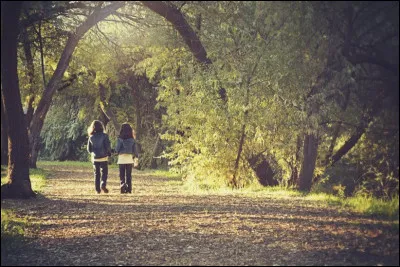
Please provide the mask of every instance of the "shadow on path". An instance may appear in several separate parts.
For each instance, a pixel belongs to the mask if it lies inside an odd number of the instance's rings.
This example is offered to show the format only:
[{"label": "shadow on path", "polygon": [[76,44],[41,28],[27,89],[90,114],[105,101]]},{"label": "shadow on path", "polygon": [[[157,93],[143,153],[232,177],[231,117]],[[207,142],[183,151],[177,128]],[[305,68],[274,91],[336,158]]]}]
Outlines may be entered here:
[{"label": "shadow on path", "polygon": [[353,214],[338,213],[334,208],[321,208],[299,199],[276,199],[271,196],[254,198],[238,195],[189,195],[181,191],[176,179],[156,176],[134,172],[133,195],[122,195],[118,193],[117,170],[110,170],[109,194],[94,194],[91,169],[64,169],[60,171],[54,168],[42,196],[34,200],[2,200],[2,207],[15,209],[19,217],[27,217],[32,225],[29,231],[31,237],[20,250],[12,251],[1,264],[6,265],[195,265],[399,265],[399,245],[398,228],[394,228],[386,221]]}]

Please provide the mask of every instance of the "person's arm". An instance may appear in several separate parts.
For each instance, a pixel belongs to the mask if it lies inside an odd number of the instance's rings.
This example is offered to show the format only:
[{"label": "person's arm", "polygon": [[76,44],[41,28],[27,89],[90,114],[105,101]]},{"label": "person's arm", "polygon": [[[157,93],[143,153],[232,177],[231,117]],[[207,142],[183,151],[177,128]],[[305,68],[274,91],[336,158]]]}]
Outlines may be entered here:
[{"label": "person's arm", "polygon": [[87,151],[90,153],[93,151],[92,147],[92,143],[90,141],[90,136],[88,139],[87,147]]},{"label": "person's arm", "polygon": [[121,143],[119,138],[118,137],[117,142],[115,149],[115,152],[118,153],[119,153],[119,151],[121,147]]},{"label": "person's arm", "polygon": [[133,152],[132,150],[134,156],[138,158],[139,158],[139,156],[137,152],[136,141],[134,138],[134,142],[132,148]]},{"label": "person's arm", "polygon": [[104,145],[108,156],[111,156],[111,146],[109,138],[109,137],[106,133],[106,136],[104,140]]}]

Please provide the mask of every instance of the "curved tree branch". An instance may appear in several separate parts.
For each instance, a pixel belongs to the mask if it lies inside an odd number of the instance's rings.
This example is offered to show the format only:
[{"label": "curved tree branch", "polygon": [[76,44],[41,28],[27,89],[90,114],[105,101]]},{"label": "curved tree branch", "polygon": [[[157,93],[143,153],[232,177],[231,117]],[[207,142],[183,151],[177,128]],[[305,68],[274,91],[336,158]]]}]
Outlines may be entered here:
[{"label": "curved tree branch", "polygon": [[99,8],[90,15],[87,18],[81,25],[77,27],[74,33],[70,34],[55,71],[52,76],[45,89],[32,120],[30,127],[30,143],[32,151],[31,158],[31,167],[36,167],[37,153],[40,133],[42,129],[45,117],[51,104],[52,98],[65,72],[68,67],[74,51],[80,40],[90,28],[126,4],[122,1],[117,1],[103,8]]}]

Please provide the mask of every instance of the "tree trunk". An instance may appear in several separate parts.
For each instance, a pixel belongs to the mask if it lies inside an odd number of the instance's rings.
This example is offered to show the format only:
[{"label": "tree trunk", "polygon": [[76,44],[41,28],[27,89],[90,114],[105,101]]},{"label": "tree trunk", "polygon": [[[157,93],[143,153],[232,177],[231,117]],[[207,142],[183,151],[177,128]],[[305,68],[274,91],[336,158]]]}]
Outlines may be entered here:
[{"label": "tree trunk", "polygon": [[359,125],[356,130],[356,131],[343,145],[343,146],[338,149],[334,155],[330,157],[328,161],[330,165],[331,166],[332,166],[337,162],[345,155],[356,145],[358,141],[365,132],[368,127],[370,123],[379,112],[381,108],[383,96],[378,96],[376,101],[375,101],[373,106],[365,113],[364,113],[362,117]]},{"label": "tree trunk", "polygon": [[29,126],[33,115],[34,110],[33,107],[33,103],[35,98],[35,94],[34,73],[34,65],[33,58],[31,50],[31,45],[27,31],[24,28],[23,33],[23,39],[22,37],[25,59],[27,68],[27,72],[29,87],[28,92],[29,98],[27,106],[26,121],[26,125]]},{"label": "tree trunk", "polygon": [[160,136],[157,136],[156,142],[153,148],[152,155],[151,163],[151,167],[152,169],[156,169],[157,167],[157,161],[155,157],[157,156],[160,146],[160,138],[161,140]]},{"label": "tree trunk", "polygon": [[106,114],[104,112],[101,106],[99,104],[98,110],[99,108],[100,116],[99,120],[103,122],[105,129],[108,129],[107,126],[110,121],[110,120]]},{"label": "tree trunk", "polygon": [[[247,122],[249,112],[248,107],[250,100],[250,83],[253,76],[261,59],[261,56],[259,56],[252,69],[247,78],[245,85],[246,86],[245,101],[244,106],[245,104],[245,109],[243,119],[243,123],[242,127],[241,134],[238,151],[237,156],[235,163],[232,180],[231,183],[234,188],[238,188],[239,184],[238,183],[237,175],[239,168],[239,163],[241,156],[241,155],[243,148],[245,137],[246,124]],[[241,88],[243,83],[242,83],[240,87]]]},{"label": "tree trunk", "polygon": [[316,136],[312,134],[308,134],[304,137],[303,160],[300,176],[300,180],[299,189],[303,191],[310,191],[312,183],[313,176],[316,163],[317,154],[318,146],[318,140]]},{"label": "tree trunk", "polygon": [[175,28],[180,34],[191,51],[198,61],[207,64],[207,65],[212,63],[208,57],[206,51],[194,30],[192,28],[187,22],[184,17],[182,13],[174,6],[165,2],[159,1],[142,1],[142,4],[163,17],[174,25]]},{"label": "tree trunk", "polygon": [[107,103],[108,101],[106,98],[106,89],[104,85],[100,83],[98,88],[99,88],[100,103],[100,107],[103,113],[112,124],[112,125],[117,133],[120,131],[121,125],[118,123],[116,115],[114,113],[109,107]]},{"label": "tree trunk", "polygon": [[290,177],[288,181],[288,186],[298,186],[299,182],[299,178],[298,167],[294,164],[290,164],[291,173]]},{"label": "tree trunk", "polygon": [[[144,130],[142,127],[142,114],[141,110],[143,106],[143,95],[141,94],[142,88],[140,85],[142,79],[145,79],[145,76],[138,76],[134,75],[129,81],[130,82],[130,86],[132,90],[131,92],[133,97],[133,104],[135,107],[135,114],[136,122],[134,127],[135,133],[135,147],[138,154],[141,154],[141,149],[140,140],[142,137]],[[154,157],[159,144],[159,137],[158,137],[154,148],[152,157],[150,164],[153,169],[157,168],[157,164],[155,159],[153,157]],[[141,160],[139,164],[139,169],[147,167],[148,166],[143,166],[143,162]]]},{"label": "tree trunk", "polygon": [[267,158],[261,153],[260,154],[253,156],[252,157],[248,159],[248,161],[251,167],[255,172],[257,176],[259,182],[264,186],[274,186],[278,185],[278,181],[274,179],[274,174],[273,170],[270,165]]},{"label": "tree trunk", "polygon": [[4,106],[3,104],[3,100],[1,99],[1,144],[1,165],[8,165],[8,145],[7,124],[7,120],[5,116]]},{"label": "tree trunk", "polygon": [[1,2],[2,35],[1,40],[1,65],[2,87],[2,98],[4,106],[5,116],[8,123],[8,142],[9,147],[8,182],[1,187],[1,198],[27,198],[34,197],[35,193],[32,190],[29,175],[29,145],[27,128],[25,122],[21,101],[21,97],[18,84],[17,63],[17,42],[19,18],[22,2],[18,1],[11,2]]},{"label": "tree trunk", "polygon": [[37,161],[40,148],[40,143],[41,145],[40,138],[40,132],[35,132],[34,136],[32,133],[32,131],[30,137],[35,139],[32,140],[36,140],[32,143],[30,143],[30,154],[29,163],[29,167],[35,169],[37,168]]},{"label": "tree trunk", "polygon": [[[339,136],[342,125],[343,116],[342,114],[341,119],[337,124],[334,130],[332,141],[328,150],[328,152],[325,159],[325,164],[326,166],[329,162],[329,160],[333,153],[334,148],[336,144],[336,141]],[[346,111],[349,103],[350,97],[350,90],[351,89],[347,88],[344,105],[343,104],[342,111],[344,112]]]},{"label": "tree trunk", "polygon": [[[310,191],[312,185],[317,156],[318,156],[318,141],[317,136],[311,134],[307,134],[304,136],[303,149],[303,159],[299,179],[299,189],[302,191]],[[317,77],[316,83],[312,87],[306,98],[307,100],[319,92],[321,88],[324,88],[334,77],[334,70],[338,71],[342,69],[340,63],[335,59],[333,51],[333,47],[329,47],[328,52],[328,57],[324,68],[320,74]],[[308,119],[314,114],[318,114],[322,104],[322,102],[316,102],[311,100],[310,107],[308,113]]]},{"label": "tree trunk", "polygon": [[43,84],[43,88],[47,87],[46,86],[45,68],[44,61],[43,43],[41,31],[41,20],[39,21],[38,30],[39,48],[40,48],[41,66],[42,76]]},{"label": "tree trunk", "polygon": [[44,122],[46,116],[51,104],[53,96],[68,66],[74,51],[79,41],[90,28],[124,5],[124,2],[118,2],[114,2],[106,7],[94,11],[80,26],[76,28],[75,32],[70,35],[67,41],[66,45],[59,61],[56,69],[45,89],[32,120],[30,127],[30,131],[31,157],[30,164],[32,167],[36,167],[37,156],[40,143],[40,135]]},{"label": "tree trunk", "polygon": [[143,98],[141,94],[142,89],[141,84],[141,80],[146,78],[142,77],[144,76],[138,76],[133,74],[129,77],[128,84],[131,90],[131,94],[133,99],[132,103],[135,109],[135,119],[136,121],[134,127],[136,135],[135,139],[139,141],[142,135],[142,129],[141,125],[142,119],[141,109],[143,105],[140,104],[143,103]]},{"label": "tree trunk", "polygon": [[296,148],[296,150],[295,155],[293,160],[289,165],[291,169],[291,175],[289,179],[288,184],[290,186],[299,186],[299,180],[298,163],[299,163],[301,147],[302,143],[301,137],[299,134],[297,137]]},{"label": "tree trunk", "polygon": [[[239,167],[239,163],[241,155],[243,148],[244,141],[245,137],[245,131],[246,125],[247,124],[243,123],[242,128],[238,151],[235,163],[233,175],[232,179],[230,182],[234,189],[239,187],[237,175]],[[245,113],[245,117],[247,117],[247,110]]]}]

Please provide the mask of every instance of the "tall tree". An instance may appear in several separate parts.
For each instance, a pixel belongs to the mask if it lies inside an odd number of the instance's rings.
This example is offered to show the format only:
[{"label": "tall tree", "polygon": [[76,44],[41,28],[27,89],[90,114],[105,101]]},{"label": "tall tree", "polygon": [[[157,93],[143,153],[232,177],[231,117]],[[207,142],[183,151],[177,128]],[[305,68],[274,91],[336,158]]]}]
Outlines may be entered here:
[{"label": "tall tree", "polygon": [[18,83],[17,64],[17,42],[19,18],[22,5],[22,2],[18,1],[13,2],[9,1],[5,2],[1,1],[1,23],[2,27],[1,46],[1,65],[2,87],[2,99],[4,106],[5,115],[8,125],[9,158],[8,167],[8,177],[9,181],[1,187],[1,198],[28,198],[36,196],[31,187],[29,175],[29,144],[27,128],[25,123],[21,100],[20,91]]},{"label": "tall tree", "polygon": [[3,104],[3,100],[0,101],[1,103],[1,165],[8,165],[8,143],[7,124],[7,118],[5,117],[5,113]]},{"label": "tall tree", "polygon": [[44,91],[40,101],[34,114],[32,120],[30,127],[30,140],[31,150],[30,165],[32,168],[36,168],[36,163],[38,155],[40,140],[40,135],[46,115],[50,107],[53,96],[57,89],[66,69],[67,69],[73,53],[80,40],[92,27],[115,11],[122,7],[126,3],[119,1],[111,4],[103,8],[101,6],[97,6],[92,14],[88,16],[86,20],[81,25],[76,28],[74,32],[70,34],[56,68]]}]

